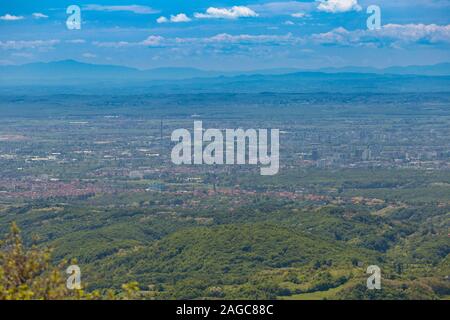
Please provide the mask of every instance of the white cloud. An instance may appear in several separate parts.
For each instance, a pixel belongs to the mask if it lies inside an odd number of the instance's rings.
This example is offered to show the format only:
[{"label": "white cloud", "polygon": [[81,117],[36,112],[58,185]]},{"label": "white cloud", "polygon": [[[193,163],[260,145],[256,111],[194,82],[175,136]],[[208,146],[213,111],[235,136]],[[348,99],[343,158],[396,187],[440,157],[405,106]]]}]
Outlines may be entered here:
[{"label": "white cloud", "polygon": [[74,39],[72,40],[67,40],[64,42],[71,44],[84,44],[86,41],[83,39]]},{"label": "white cloud", "polygon": [[290,15],[294,14],[298,12],[304,12],[304,11],[308,12],[313,11],[316,7],[316,2],[308,2],[288,1],[285,2],[272,2],[261,4],[255,5],[251,5],[248,7],[263,15],[267,16],[278,15]]},{"label": "white cloud", "polygon": [[85,58],[91,59],[92,58],[96,58],[97,56],[97,55],[90,53],[84,53],[81,55]]},{"label": "white cloud", "polygon": [[24,19],[24,17],[22,16],[17,16],[9,14],[4,14],[6,15],[0,16],[0,20],[7,21],[15,21]]},{"label": "white cloud", "polygon": [[394,0],[396,1],[390,0],[377,0],[374,4],[373,0],[361,0],[363,7],[373,4],[379,5],[381,7],[385,9],[388,8],[394,8],[401,11],[401,8],[429,8],[444,9],[450,7],[450,2],[447,0]]},{"label": "white cloud", "polygon": [[188,22],[192,20],[186,15],[187,14],[181,13],[176,15],[171,15],[170,21],[175,23],[180,22]]},{"label": "white cloud", "polygon": [[230,9],[224,8],[219,8],[211,7],[206,10],[206,13],[196,13],[193,15],[197,18],[207,18],[230,19],[237,19],[241,17],[257,17],[258,15],[256,12],[249,8],[244,6],[234,6]]},{"label": "white cloud", "polygon": [[176,15],[171,15],[169,19],[163,16],[159,17],[156,21],[158,22],[156,23],[166,23],[171,22],[173,23],[188,22],[192,20],[186,15],[187,14],[181,13]]},{"label": "white cloud", "polygon": [[160,36],[156,36],[152,35],[142,41],[136,42],[121,41],[115,42],[98,42],[96,41],[92,43],[94,45],[98,47],[107,48],[123,48],[127,47],[146,46],[154,47],[155,46],[160,46],[164,40],[164,38]]},{"label": "white cloud", "polygon": [[450,25],[442,26],[434,24],[427,25],[423,24],[408,24],[404,25],[392,24],[388,24],[382,27],[381,32],[382,36],[386,38],[397,39],[403,42],[438,43],[450,43]]},{"label": "white cloud", "polygon": [[33,13],[32,16],[36,19],[44,19],[48,18],[48,16],[42,13]]},{"label": "white cloud", "polygon": [[358,4],[358,0],[319,0],[318,10],[333,13],[338,13],[352,11],[361,11],[362,7]]},{"label": "white cloud", "polygon": [[197,42],[212,43],[276,43],[278,44],[290,42],[294,42],[297,38],[293,37],[291,33],[284,35],[248,35],[250,34],[231,35],[226,33],[222,33],[208,38],[196,38]]},{"label": "white cloud", "polygon": [[159,36],[152,35],[142,41],[136,42],[118,41],[120,42],[93,42],[92,44],[98,47],[107,48],[118,48],[141,47],[154,47],[189,48],[196,45],[204,46],[215,45],[248,45],[252,44],[271,45],[276,44],[276,45],[299,44],[303,39],[294,36],[290,33],[283,35],[271,35],[265,34],[255,35],[245,34],[233,35],[226,33],[224,33],[209,37],[174,38],[166,38]]},{"label": "white cloud", "polygon": [[299,12],[291,14],[291,17],[298,18],[304,18],[308,16],[306,13],[302,12]]},{"label": "white cloud", "polygon": [[32,53],[28,52],[15,52],[17,53],[13,53],[12,56],[16,57],[29,59],[34,57],[34,55]]},{"label": "white cloud", "polygon": [[153,35],[142,41],[134,42],[121,41],[117,42],[92,42],[95,46],[109,48],[150,47],[169,48],[176,50],[200,50],[201,47],[213,50],[224,48],[235,47],[239,49],[248,48],[252,48],[252,46],[289,46],[296,47],[310,44],[315,45],[356,47],[367,47],[371,48],[382,47],[386,47],[397,48],[408,45],[450,44],[450,25],[442,26],[438,25],[410,24],[403,25],[393,24],[388,24],[383,26],[381,30],[370,31],[366,29],[349,31],[342,27],[334,29],[328,32],[299,37],[289,33],[284,35],[274,34],[239,34],[235,35],[223,33],[208,37],[165,38],[161,36]]},{"label": "white cloud", "polygon": [[288,20],[284,22],[284,25],[295,25],[295,23],[289,20]]},{"label": "white cloud", "polygon": [[162,16],[160,17],[156,20],[156,22],[162,24],[160,23],[165,23],[170,22],[169,19],[165,18],[167,17]]},{"label": "white cloud", "polygon": [[126,41],[108,42],[102,42],[94,41],[96,42],[92,42],[92,44],[98,47],[105,48],[118,48],[129,47],[135,45],[137,45],[137,43],[130,42]]},{"label": "white cloud", "polygon": [[148,46],[157,46],[161,45],[161,44],[164,39],[163,37],[159,36],[152,36],[154,35],[150,36],[146,39],[145,40],[138,43],[139,45]]},{"label": "white cloud", "polygon": [[34,49],[44,47],[52,47],[61,42],[58,40],[32,40],[28,41],[24,40],[11,40],[9,41],[0,41],[0,49],[14,50],[29,49]]},{"label": "white cloud", "polygon": [[450,25],[443,26],[432,24],[428,25],[422,24],[407,24],[403,25],[395,24],[388,24],[383,26],[380,30],[373,31],[369,30],[359,30],[349,31],[341,27],[325,33],[312,35],[311,39],[318,44],[365,47],[389,47],[398,48],[410,44],[425,44],[450,43]]},{"label": "white cloud", "polygon": [[152,14],[160,12],[148,6],[134,5],[124,5],[110,6],[91,4],[84,7],[83,6],[83,10],[90,11],[105,11],[109,12],[122,11],[126,11],[131,12],[137,14]]}]

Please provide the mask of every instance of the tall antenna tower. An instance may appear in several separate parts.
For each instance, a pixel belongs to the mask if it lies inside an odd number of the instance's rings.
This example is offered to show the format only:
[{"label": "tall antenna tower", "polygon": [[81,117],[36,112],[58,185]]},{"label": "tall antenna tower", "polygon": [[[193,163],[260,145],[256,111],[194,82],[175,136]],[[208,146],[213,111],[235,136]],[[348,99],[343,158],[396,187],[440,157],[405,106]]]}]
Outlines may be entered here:
[{"label": "tall antenna tower", "polygon": [[159,151],[160,155],[161,160],[162,159],[163,151],[163,121],[161,118],[160,125],[160,153]]}]

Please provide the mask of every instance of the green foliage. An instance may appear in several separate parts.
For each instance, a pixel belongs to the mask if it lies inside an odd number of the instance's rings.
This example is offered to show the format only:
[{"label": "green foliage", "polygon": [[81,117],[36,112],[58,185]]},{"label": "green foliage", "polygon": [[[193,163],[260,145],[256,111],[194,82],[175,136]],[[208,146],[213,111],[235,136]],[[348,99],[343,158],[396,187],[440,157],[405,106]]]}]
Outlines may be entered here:
[{"label": "green foliage", "polygon": [[[257,177],[258,188],[272,192],[283,188],[343,189],[332,194],[342,196],[351,188],[351,195],[379,196],[387,202],[370,205],[362,203],[318,202],[284,198],[268,193],[239,196],[218,194],[158,193],[140,193],[98,196],[90,199],[76,199],[63,204],[59,200],[31,201],[23,204],[1,205],[0,228],[3,232],[10,221],[17,220],[24,230],[24,243],[35,250],[45,250],[46,245],[54,248],[48,264],[57,265],[59,261],[76,259],[82,268],[86,294],[98,293],[94,298],[127,298],[128,288],[138,289],[133,298],[158,299],[197,299],[201,298],[252,299],[355,299],[410,299],[419,298],[442,299],[449,295],[445,278],[450,272],[448,236],[449,206],[444,195],[437,204],[431,197],[423,203],[400,198],[390,203],[392,186],[381,184],[372,189],[377,181],[397,181],[401,189],[411,189],[443,179],[445,175],[412,171],[372,171],[373,177],[362,171],[319,171],[313,170],[281,175],[269,181],[262,177]],[[386,285],[381,292],[368,292],[365,286],[365,268],[372,264],[380,265]],[[255,182],[245,175],[232,175],[229,182],[242,184],[242,188]],[[133,285],[123,288],[120,284],[137,282],[140,288]],[[69,298],[76,298],[73,292],[69,292]]]},{"label": "green foliage", "polygon": [[80,300],[116,299],[122,297],[129,299],[135,297],[138,290],[138,284],[135,282],[123,285],[124,294],[117,295],[112,291],[108,291],[104,296],[99,291],[87,292],[81,289],[68,290],[62,271],[67,262],[62,263],[56,267],[51,264],[51,250],[47,248],[41,249],[36,246],[27,249],[23,244],[19,229],[15,223],[13,223],[9,234],[4,240],[0,241],[0,300],[60,300],[71,299]]}]

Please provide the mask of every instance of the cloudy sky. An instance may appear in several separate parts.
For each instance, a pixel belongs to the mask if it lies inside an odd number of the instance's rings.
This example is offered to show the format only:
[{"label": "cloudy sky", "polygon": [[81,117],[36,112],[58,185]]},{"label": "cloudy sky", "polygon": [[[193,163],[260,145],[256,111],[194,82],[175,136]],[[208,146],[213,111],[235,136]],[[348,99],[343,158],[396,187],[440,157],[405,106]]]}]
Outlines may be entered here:
[{"label": "cloudy sky", "polygon": [[[90,63],[123,65],[141,68],[166,67],[194,67],[213,70],[241,70],[292,67],[305,68],[360,66],[424,65],[450,61],[450,0],[355,0],[285,1],[263,0],[218,1],[200,0],[93,0],[89,1],[43,0],[2,1],[0,8],[0,64],[21,64],[39,61],[50,61],[72,59]],[[66,10],[69,5],[77,5],[81,8],[82,30],[68,30],[66,26],[67,15]],[[366,21],[369,16],[366,11],[369,5],[379,5],[382,15],[381,30],[368,30]]]}]

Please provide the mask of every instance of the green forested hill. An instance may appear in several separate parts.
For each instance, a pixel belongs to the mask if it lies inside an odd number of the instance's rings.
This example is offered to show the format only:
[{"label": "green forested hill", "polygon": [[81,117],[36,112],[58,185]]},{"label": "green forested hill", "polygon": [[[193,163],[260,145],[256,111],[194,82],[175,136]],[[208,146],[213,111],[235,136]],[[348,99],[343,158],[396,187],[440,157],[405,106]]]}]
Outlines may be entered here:
[{"label": "green forested hill", "polygon": [[[141,284],[167,283],[171,287],[189,281],[196,283],[195,289],[204,290],[211,287],[237,285],[245,283],[258,272],[289,268],[304,268],[305,270],[323,262],[329,265],[344,267],[352,264],[352,259],[368,260],[369,252],[359,249],[349,250],[342,245],[322,240],[316,237],[306,235],[294,229],[266,223],[230,225],[209,228],[203,227],[192,228],[176,232],[154,243],[150,246],[128,251],[117,257],[108,259],[95,266],[106,270],[116,270],[108,276],[114,283],[122,281],[130,277],[136,277]],[[169,290],[175,297],[183,297],[181,293]],[[193,298],[199,294],[193,292],[184,298]]]},{"label": "green forested hill", "polygon": [[[197,193],[157,192],[141,192],[62,199],[52,199],[0,204],[0,227],[3,234],[13,220],[22,228],[27,245],[35,242],[39,247],[52,246],[55,265],[63,259],[76,259],[82,271],[82,279],[88,290],[120,289],[122,284],[137,281],[143,297],[158,299],[201,299],[205,298],[252,299],[444,299],[450,295],[448,276],[450,272],[448,230],[450,223],[447,193],[424,193],[419,191],[425,185],[441,183],[448,176],[408,171],[396,171],[396,185],[377,183],[382,177],[385,182],[391,172],[373,171],[373,178],[361,171],[320,172],[314,170],[304,173],[294,172],[269,182],[262,178],[258,183],[259,192],[238,195],[222,193],[209,194],[199,188],[209,185],[199,184]],[[286,197],[276,191],[287,185],[288,189],[303,188],[319,190],[318,200]],[[378,265],[382,272],[382,291],[369,291],[366,286],[368,265]],[[392,195],[405,192],[420,193],[423,200]],[[229,182],[234,185],[238,182],[243,190],[249,183],[245,175]],[[329,194],[334,195],[339,191],[342,199],[323,200],[324,190],[331,190]],[[356,198],[345,200],[349,189]]]}]

